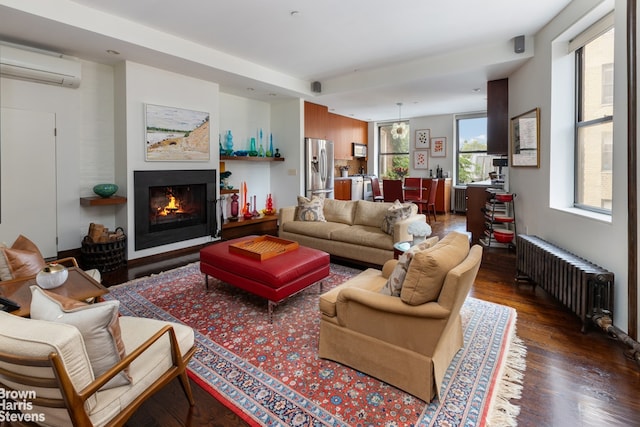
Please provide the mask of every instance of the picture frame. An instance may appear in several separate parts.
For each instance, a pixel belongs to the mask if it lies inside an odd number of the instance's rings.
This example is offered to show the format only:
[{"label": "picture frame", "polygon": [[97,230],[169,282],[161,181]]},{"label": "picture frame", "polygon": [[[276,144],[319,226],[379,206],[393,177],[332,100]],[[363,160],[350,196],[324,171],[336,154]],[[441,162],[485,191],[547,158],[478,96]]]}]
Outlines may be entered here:
[{"label": "picture frame", "polygon": [[430,156],[433,158],[437,158],[446,157],[447,151],[446,137],[433,137],[430,141]]},{"label": "picture frame", "polygon": [[430,149],[430,129],[421,129],[415,131],[415,148],[419,150],[422,149]]},{"label": "picture frame", "polygon": [[540,168],[540,135],[539,114],[540,110],[537,107],[533,109],[512,118],[510,123],[511,143],[511,167],[531,167]]},{"label": "picture frame", "polygon": [[151,104],[145,104],[145,161],[208,161],[210,157],[210,114],[206,112]]},{"label": "picture frame", "polygon": [[413,158],[414,156],[413,168],[417,170],[418,169],[428,169],[428,156],[426,151],[414,151],[414,153]]}]

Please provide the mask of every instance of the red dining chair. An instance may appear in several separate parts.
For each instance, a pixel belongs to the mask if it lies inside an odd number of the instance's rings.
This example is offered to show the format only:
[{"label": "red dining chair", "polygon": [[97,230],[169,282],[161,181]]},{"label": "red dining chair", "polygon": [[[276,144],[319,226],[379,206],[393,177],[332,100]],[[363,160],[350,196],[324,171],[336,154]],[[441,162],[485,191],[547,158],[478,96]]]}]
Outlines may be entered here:
[{"label": "red dining chair", "polygon": [[422,178],[416,177],[406,177],[404,180],[404,200],[414,203],[418,206],[418,212],[422,213],[424,205],[426,205],[426,200],[422,198]]},{"label": "red dining chair", "polygon": [[428,200],[426,206],[427,210],[426,214],[427,216],[427,220],[430,224],[430,214],[432,211],[434,218],[434,222],[437,222],[436,209],[435,205],[436,201],[437,190],[439,181],[439,179],[432,179],[431,182],[431,187],[430,185]]},{"label": "red dining chair", "polygon": [[373,197],[373,201],[377,202],[381,202],[384,201],[384,198],[381,191],[379,181],[377,177],[370,177],[372,193]]},{"label": "red dining chair", "polygon": [[383,179],[383,194],[385,202],[393,202],[398,199],[400,202],[404,202],[403,189],[403,185],[401,180],[391,180]]}]

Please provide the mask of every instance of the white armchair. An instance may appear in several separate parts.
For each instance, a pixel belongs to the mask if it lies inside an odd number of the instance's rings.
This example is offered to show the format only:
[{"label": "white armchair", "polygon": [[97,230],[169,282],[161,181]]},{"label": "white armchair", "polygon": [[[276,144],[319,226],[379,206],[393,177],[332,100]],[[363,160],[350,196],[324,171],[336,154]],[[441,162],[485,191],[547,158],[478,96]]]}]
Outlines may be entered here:
[{"label": "white armchair", "polygon": [[[120,361],[96,378],[94,374],[82,334],[77,327],[64,323],[23,318],[0,311],[0,389],[4,389],[5,393],[22,392],[19,402],[23,402],[20,413],[12,414],[21,419],[51,426],[122,426],[145,400],[174,378],[178,376],[190,405],[194,402],[185,367],[195,351],[193,329],[184,325],[143,318],[119,317],[120,331],[126,354]],[[104,389],[100,389],[127,368],[131,383]]]}]

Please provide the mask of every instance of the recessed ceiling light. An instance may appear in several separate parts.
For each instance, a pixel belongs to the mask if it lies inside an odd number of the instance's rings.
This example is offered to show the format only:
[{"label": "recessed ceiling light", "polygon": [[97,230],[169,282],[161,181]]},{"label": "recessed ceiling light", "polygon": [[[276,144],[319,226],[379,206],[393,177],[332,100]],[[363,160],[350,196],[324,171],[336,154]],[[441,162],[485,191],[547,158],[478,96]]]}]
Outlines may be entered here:
[{"label": "recessed ceiling light", "polygon": [[255,89],[251,87],[249,87],[245,90],[250,91],[254,91]]},{"label": "recessed ceiling light", "polygon": [[299,16],[300,12],[296,10],[294,10],[290,12],[290,16],[295,17]]},{"label": "recessed ceiling light", "polygon": [[481,92],[480,91],[481,89],[479,88],[475,88],[471,90],[475,93]]},{"label": "recessed ceiling light", "polygon": [[121,53],[117,51],[112,49],[109,49],[105,51],[108,53],[114,55],[118,55]]}]

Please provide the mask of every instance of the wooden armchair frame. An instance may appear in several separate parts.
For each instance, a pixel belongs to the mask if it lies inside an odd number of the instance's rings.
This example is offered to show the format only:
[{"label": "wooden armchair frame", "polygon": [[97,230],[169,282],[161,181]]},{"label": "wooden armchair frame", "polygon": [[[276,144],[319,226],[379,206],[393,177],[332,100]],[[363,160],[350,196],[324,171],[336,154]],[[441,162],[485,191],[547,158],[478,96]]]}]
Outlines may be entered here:
[{"label": "wooden armchair frame", "polygon": [[38,406],[56,408],[66,408],[74,427],[88,427],[93,426],[85,407],[85,402],[110,380],[127,367],[165,334],[169,334],[172,358],[172,366],[151,385],[133,400],[127,407],[108,422],[106,426],[122,426],[140,406],[143,402],[177,376],[191,407],[195,404],[186,370],[187,364],[197,349],[194,345],[182,358],[173,326],[166,325],[101,376],[97,378],[82,390],[76,391],[60,357],[57,353],[53,352],[46,358],[33,358],[17,357],[0,351],[0,361],[8,363],[30,367],[51,367],[56,378],[41,377],[22,374],[0,368],[0,385],[8,390],[14,390],[4,383],[9,381],[30,386],[59,389],[63,399],[37,397],[31,402]]}]

